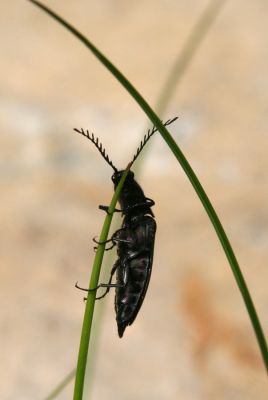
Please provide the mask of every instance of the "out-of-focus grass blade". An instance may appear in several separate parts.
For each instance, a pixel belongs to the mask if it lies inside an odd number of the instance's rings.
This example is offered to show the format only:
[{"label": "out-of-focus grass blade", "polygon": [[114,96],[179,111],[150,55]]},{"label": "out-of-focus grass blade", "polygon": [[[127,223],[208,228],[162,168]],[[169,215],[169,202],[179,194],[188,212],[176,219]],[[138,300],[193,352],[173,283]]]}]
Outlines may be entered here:
[{"label": "out-of-focus grass blade", "polygon": [[48,396],[43,399],[46,400],[52,400],[56,398],[64,389],[74,378],[76,373],[76,368],[74,368],[62,381],[58,384]]},{"label": "out-of-focus grass blade", "polygon": [[160,94],[155,106],[155,110],[158,116],[162,117],[183,76],[187,70],[190,64],[197,52],[205,37],[215,20],[226,0],[211,0],[200,16],[195,25],[190,32],[189,36],[186,40],[184,45],[173,65],[160,92]]}]

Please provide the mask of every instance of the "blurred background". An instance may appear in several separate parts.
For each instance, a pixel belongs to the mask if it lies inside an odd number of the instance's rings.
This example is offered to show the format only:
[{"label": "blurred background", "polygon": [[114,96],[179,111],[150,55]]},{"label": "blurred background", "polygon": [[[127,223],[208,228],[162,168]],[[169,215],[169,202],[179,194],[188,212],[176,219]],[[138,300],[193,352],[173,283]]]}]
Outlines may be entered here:
[{"label": "blurred background", "polygon": [[[17,0],[2,3],[0,18],[1,63],[0,152],[1,195],[0,212],[1,245],[0,296],[1,379],[0,398],[6,400],[41,400],[75,367],[84,308],[83,293],[74,288],[75,282],[87,287],[93,258],[92,238],[100,232],[104,216],[97,205],[109,203],[112,195],[111,170],[91,143],[72,131],[74,127],[88,129],[99,137],[116,166],[123,169],[133,155],[149,122],[131,97],[78,40],[27,1]],[[250,321],[227,261],[213,229],[193,189],[160,135],[154,135],[142,163],[139,180],[147,196],[156,200],[154,210],[158,225],[152,278],[145,302],[133,326],[127,328],[122,340],[117,335],[112,292],[95,310],[103,316],[95,348],[97,355],[93,382],[90,391],[94,399],[185,399],[189,400],[226,399],[267,399],[267,378]],[[267,20],[268,4],[266,0],[246,1],[226,1],[183,75],[163,115],[163,119],[179,116],[170,131],[193,167],[217,211],[232,244],[250,290],[266,335],[268,330],[268,268],[268,204],[267,200],[268,84]],[[146,98],[151,105],[155,104],[169,72],[209,2],[200,0],[136,1],[109,0],[97,2],[67,0],[63,2],[46,0],[48,5],[88,36],[119,68]],[[60,394],[59,399],[72,399],[73,382]],[[103,265],[109,274],[112,261],[108,258]]]}]

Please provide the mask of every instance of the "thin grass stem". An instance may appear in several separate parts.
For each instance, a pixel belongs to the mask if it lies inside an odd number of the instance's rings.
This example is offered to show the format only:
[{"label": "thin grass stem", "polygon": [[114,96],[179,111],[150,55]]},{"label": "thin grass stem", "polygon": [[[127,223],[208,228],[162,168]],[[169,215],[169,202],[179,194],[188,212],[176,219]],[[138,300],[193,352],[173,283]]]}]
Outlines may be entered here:
[{"label": "thin grass stem", "polygon": [[[83,396],[85,375],[86,371],[87,360],[89,345],[92,324],[94,309],[96,298],[96,290],[91,290],[97,287],[105,248],[105,244],[99,244],[97,248],[89,285],[89,290],[93,291],[88,292],[81,335],[78,357],[74,390],[73,400],[82,400]],[[131,164],[129,164],[124,173],[115,191],[108,210],[99,239],[101,243],[104,243],[107,239],[115,207]]]}]

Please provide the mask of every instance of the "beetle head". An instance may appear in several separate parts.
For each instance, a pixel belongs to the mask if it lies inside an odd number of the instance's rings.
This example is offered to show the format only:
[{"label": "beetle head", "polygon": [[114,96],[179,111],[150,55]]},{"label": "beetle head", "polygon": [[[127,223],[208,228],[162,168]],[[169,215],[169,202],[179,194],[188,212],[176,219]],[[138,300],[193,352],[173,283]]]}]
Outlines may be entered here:
[{"label": "beetle head", "polygon": [[[120,170],[122,171],[117,171],[113,174],[111,180],[112,178],[113,183],[116,188],[124,172],[124,170]],[[126,183],[134,180],[134,174],[133,172],[129,170],[129,171],[126,178]]]}]

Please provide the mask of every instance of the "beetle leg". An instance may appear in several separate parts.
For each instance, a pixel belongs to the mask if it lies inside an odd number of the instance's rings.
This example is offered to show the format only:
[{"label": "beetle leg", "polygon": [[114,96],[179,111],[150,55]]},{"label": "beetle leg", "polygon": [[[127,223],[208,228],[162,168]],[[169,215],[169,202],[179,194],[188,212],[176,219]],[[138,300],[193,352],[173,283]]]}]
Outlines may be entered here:
[{"label": "beetle leg", "polygon": [[[118,265],[116,262],[111,271],[110,278],[108,282],[108,285],[111,285],[112,279],[115,272],[118,266]],[[110,289],[111,286],[107,286],[105,291],[102,296],[96,297],[96,300],[98,300],[105,297],[108,293]]]},{"label": "beetle leg", "polygon": [[[80,290],[88,292],[92,292],[96,291],[100,288],[104,288],[109,289],[115,287],[113,288],[122,287],[126,285],[116,284],[114,284],[110,283],[110,282],[112,278],[112,274],[108,283],[102,283],[98,284],[95,288],[89,289],[80,287],[77,282],[75,285],[75,287]],[[107,290],[107,294],[108,292],[110,290]],[[97,297],[96,299],[98,299]]]},{"label": "beetle leg", "polygon": [[[87,292],[91,292],[96,291],[100,288],[106,288],[104,294],[98,297],[96,297],[96,300],[98,300],[106,296],[107,293],[109,292],[110,288],[120,288],[125,286],[125,283],[121,285],[122,284],[112,284],[112,279],[115,272],[119,265],[120,264],[116,263],[115,264],[112,269],[111,272],[110,278],[107,284],[103,283],[98,284],[96,288],[89,289],[83,288],[78,285],[78,281],[75,285],[75,287],[79,289]],[[84,298],[84,300],[87,300],[87,298]]]},{"label": "beetle leg", "polygon": [[121,287],[125,287],[127,285],[129,278],[129,268],[128,264],[125,264],[123,272],[123,285],[121,285]]},{"label": "beetle leg", "polygon": [[124,239],[116,239],[116,241],[123,243],[132,243],[132,240]]},{"label": "beetle leg", "polygon": [[[110,214],[108,210],[109,208],[108,206],[100,205],[99,204],[99,209],[105,211],[109,216]],[[122,212],[122,210],[118,209],[117,210],[115,207],[114,212]]]},{"label": "beetle leg", "polygon": [[[106,251],[111,250],[112,248],[116,246],[117,243],[116,242],[128,243],[132,241],[131,240],[123,239],[119,237],[116,236],[121,232],[125,230],[125,228],[120,228],[122,229],[119,229],[113,234],[111,238],[105,241],[101,242],[96,240],[96,237],[93,238],[93,241],[97,244],[101,244],[101,245],[112,242],[112,245],[108,248],[104,250]],[[95,252],[97,248],[98,247],[94,247]]]},{"label": "beetle leg", "polygon": [[154,200],[150,199],[151,198],[146,198],[146,204],[150,207],[154,206],[155,204]]},{"label": "beetle leg", "polygon": [[111,281],[109,280],[110,281],[106,284],[100,284],[100,287],[106,288],[106,289],[103,295],[102,295],[98,297],[96,297],[96,301],[97,300],[101,299],[107,295],[110,290],[110,288],[121,288],[125,286],[125,285],[116,284],[108,283]]},{"label": "beetle leg", "polygon": [[[105,251],[107,251],[111,250],[115,245],[116,247],[116,243],[114,238],[112,236],[112,238],[102,242],[96,240],[96,237],[93,238],[94,243],[99,244],[97,245],[101,244],[101,245],[112,242],[112,245],[110,247],[106,248],[105,247]],[[95,245],[94,249],[96,252],[97,247]]]}]

